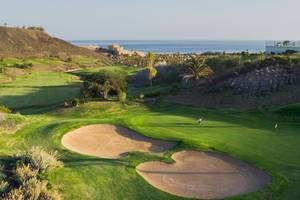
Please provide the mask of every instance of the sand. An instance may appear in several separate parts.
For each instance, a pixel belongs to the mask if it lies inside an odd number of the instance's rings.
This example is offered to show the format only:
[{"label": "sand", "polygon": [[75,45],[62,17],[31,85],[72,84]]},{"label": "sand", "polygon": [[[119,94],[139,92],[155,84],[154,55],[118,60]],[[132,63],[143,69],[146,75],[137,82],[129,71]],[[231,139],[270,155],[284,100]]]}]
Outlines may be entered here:
[{"label": "sand", "polygon": [[139,165],[136,170],[145,180],[155,187],[166,192],[179,196],[192,198],[209,199],[218,199],[253,192],[265,186],[270,181],[270,177],[263,172],[252,167],[246,163],[222,154],[210,152],[190,151],[182,151],[174,154],[172,157],[176,162],[175,164],[168,164],[161,162],[147,162]]},{"label": "sand", "polygon": [[162,141],[149,138],[140,135],[128,129],[122,127],[110,125],[89,125],[70,132],[63,136],[62,140],[62,144],[67,148],[75,152],[87,155],[95,156],[103,158],[107,158],[112,159],[127,155],[130,152],[138,151],[143,152],[156,153],[160,153],[165,151],[173,147],[176,143]]}]

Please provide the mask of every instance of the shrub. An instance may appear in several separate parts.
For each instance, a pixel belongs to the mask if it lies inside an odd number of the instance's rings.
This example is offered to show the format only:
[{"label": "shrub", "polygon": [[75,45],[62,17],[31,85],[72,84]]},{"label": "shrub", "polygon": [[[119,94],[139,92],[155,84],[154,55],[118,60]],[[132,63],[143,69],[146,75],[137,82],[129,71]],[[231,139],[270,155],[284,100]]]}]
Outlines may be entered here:
[{"label": "shrub", "polygon": [[72,106],[76,107],[80,105],[80,100],[78,98],[74,98],[76,99],[73,99],[71,103],[72,105]]},{"label": "shrub", "polygon": [[37,176],[38,175],[38,171],[31,168],[30,165],[26,165],[22,164],[19,167],[18,165],[15,171],[16,180],[21,184],[28,180],[33,178]]},{"label": "shrub", "polygon": [[145,97],[151,98],[158,97],[161,95],[161,91],[157,90],[156,91],[152,91],[149,93],[145,94]]},{"label": "shrub", "polygon": [[19,125],[23,123],[26,119],[25,117],[19,114],[7,114],[4,116],[0,117],[0,132],[2,132],[13,131],[17,129]]},{"label": "shrub", "polygon": [[60,194],[56,191],[53,191],[46,190],[42,191],[42,192],[39,197],[40,200],[62,200],[62,198]]},{"label": "shrub", "polygon": [[24,189],[23,191],[22,187],[18,188],[16,188],[11,190],[9,193],[4,196],[3,200],[23,200],[27,198],[25,198]]},{"label": "shrub", "polygon": [[28,164],[34,169],[41,173],[45,172],[47,169],[52,168],[62,167],[63,165],[63,163],[62,162],[58,160],[58,155],[56,151],[49,152],[49,153],[44,150],[43,148],[33,146],[30,150],[17,155],[24,163],[24,164]]},{"label": "shrub", "polygon": [[21,69],[27,69],[32,67],[34,65],[31,63],[15,63],[13,66],[13,67]]},{"label": "shrub", "polygon": [[39,180],[36,178],[31,178],[23,183],[22,188],[24,191],[26,199],[41,199],[39,198],[43,191],[47,191],[47,181],[43,181]]},{"label": "shrub", "polygon": [[214,72],[218,73],[222,73],[227,70],[232,69],[238,68],[240,64],[240,58],[237,56],[218,56],[214,57],[211,57],[207,59],[207,64],[211,67]]},{"label": "shrub", "polygon": [[64,107],[69,107],[68,101],[67,103],[65,100],[64,105]]},{"label": "shrub", "polygon": [[0,195],[4,193],[8,190],[9,186],[9,183],[5,181],[0,181]]},{"label": "shrub", "polygon": [[33,147],[29,150],[21,153],[15,156],[16,163],[5,166],[10,171],[14,170],[14,179],[8,178],[9,183],[4,182],[0,182],[0,198],[4,200],[55,200],[61,200],[62,198],[56,190],[49,190],[48,186],[48,181],[40,179],[41,175],[45,172],[50,168],[62,166],[61,162],[57,160],[57,152],[47,152],[43,149],[39,147]]},{"label": "shrub", "polygon": [[127,94],[126,93],[121,91],[121,92],[118,93],[118,98],[120,102],[120,103],[125,104],[126,102]]},{"label": "shrub", "polygon": [[11,113],[11,110],[8,108],[2,105],[1,107],[0,105],[0,112],[5,113]]},{"label": "shrub", "polygon": [[96,98],[102,98],[107,99],[107,98],[109,94],[113,95],[118,94],[121,92],[126,92],[127,83],[126,79],[126,75],[124,73],[116,71],[111,71],[103,70],[99,72],[90,76],[88,76],[84,82],[84,88],[83,92],[85,97]]}]

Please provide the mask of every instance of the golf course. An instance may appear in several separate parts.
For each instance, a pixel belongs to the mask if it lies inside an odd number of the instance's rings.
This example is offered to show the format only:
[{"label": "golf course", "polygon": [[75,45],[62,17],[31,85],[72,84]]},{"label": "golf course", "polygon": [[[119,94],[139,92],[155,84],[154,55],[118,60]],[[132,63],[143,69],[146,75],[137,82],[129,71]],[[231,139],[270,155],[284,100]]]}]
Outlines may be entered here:
[{"label": "golf course", "polygon": [[[176,164],[175,154],[185,151],[202,152],[208,157],[214,155],[216,160],[223,158],[223,165],[232,163],[249,168],[248,174],[254,172],[251,176],[261,186],[234,192],[230,192],[217,197],[230,199],[298,199],[300,195],[299,191],[300,183],[300,158],[299,154],[300,138],[300,105],[296,104],[265,109],[254,109],[246,111],[228,110],[214,110],[171,103],[161,98],[152,101],[131,101],[124,105],[115,100],[103,101],[96,100],[85,102],[76,106],[63,106],[64,102],[68,102],[75,98],[82,98],[81,94],[82,84],[81,75],[91,73],[92,69],[81,69],[78,73],[72,72],[32,72],[20,77],[16,77],[0,86],[0,103],[13,110],[14,114],[9,114],[13,120],[19,115],[23,117],[18,122],[18,126],[13,132],[7,133],[3,132],[0,136],[0,162],[4,165],[8,158],[21,150],[29,149],[33,146],[39,146],[48,151],[58,151],[59,159],[65,166],[47,172],[46,176],[51,186],[59,191],[64,199],[103,199],[107,200],[126,199],[130,200],[137,199],[181,199],[196,198],[197,196],[181,195],[158,187],[146,178],[137,166],[144,165],[149,162],[160,162],[162,166]],[[108,66],[103,69],[110,71],[122,71],[128,74],[134,74],[131,68]],[[108,146],[103,155],[101,149],[97,152],[84,150],[90,145]],[[228,177],[224,175],[214,175],[217,184],[224,179],[226,184]],[[62,143],[63,137],[73,133],[76,142],[72,143],[72,134],[67,138],[69,142]],[[86,138],[109,133],[105,140],[93,138]],[[129,137],[133,140],[123,145],[121,137]],[[137,89],[128,90],[128,98],[137,93]],[[138,89],[139,93],[153,89],[147,87]],[[157,85],[152,88],[164,90],[164,86]],[[7,178],[5,173],[0,173],[0,180]],[[197,121],[200,115],[204,120],[200,125]],[[203,161],[199,160],[199,166],[203,166]],[[149,170],[154,168],[150,166],[144,166]],[[115,154],[110,150],[115,146]],[[206,199],[210,199],[215,197],[208,195]],[[263,178],[257,181],[258,174]],[[220,161],[214,161],[218,166]],[[111,144],[105,144],[111,140]],[[152,148],[146,145],[148,142]]]},{"label": "golf course", "polygon": [[[246,200],[300,200],[300,53],[296,52],[297,41],[278,41],[272,49],[280,52],[258,51],[262,42],[242,41],[122,41],[118,45],[106,40],[104,47],[96,41],[65,41],[50,35],[40,26],[10,26],[6,24],[0,27],[0,200],[169,200],[200,199],[204,200],[219,199]],[[242,49],[252,47],[253,51]]]}]

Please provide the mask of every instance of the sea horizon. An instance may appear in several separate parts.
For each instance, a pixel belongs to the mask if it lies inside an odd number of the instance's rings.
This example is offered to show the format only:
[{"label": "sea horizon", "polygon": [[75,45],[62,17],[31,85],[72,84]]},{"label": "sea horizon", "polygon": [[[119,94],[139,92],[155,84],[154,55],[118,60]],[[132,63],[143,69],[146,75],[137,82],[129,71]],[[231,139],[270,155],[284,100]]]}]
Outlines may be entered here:
[{"label": "sea horizon", "polygon": [[112,44],[117,44],[122,46],[126,49],[135,51],[150,52],[165,54],[168,53],[193,53],[216,52],[221,52],[234,53],[243,52],[247,51],[251,53],[257,53],[265,51],[265,47],[267,40],[67,40],[71,43],[80,46],[88,46],[86,45],[99,46],[105,48]]}]

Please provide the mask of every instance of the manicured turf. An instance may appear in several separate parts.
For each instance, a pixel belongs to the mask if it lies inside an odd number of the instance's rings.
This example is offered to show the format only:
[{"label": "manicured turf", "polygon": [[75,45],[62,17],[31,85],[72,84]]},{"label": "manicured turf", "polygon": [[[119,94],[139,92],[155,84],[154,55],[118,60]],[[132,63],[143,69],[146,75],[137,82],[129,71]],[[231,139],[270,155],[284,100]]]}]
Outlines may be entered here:
[{"label": "manicured turf", "polygon": [[70,100],[76,97],[80,96],[80,91],[81,85],[78,77],[66,73],[50,72],[30,72],[32,74],[17,78],[11,82],[0,85],[0,105],[4,105],[12,109],[20,111],[28,110],[32,108],[45,108],[62,104],[66,101]]},{"label": "manicured turf", "polygon": [[[79,77],[99,70],[99,68],[86,68],[71,74],[59,72],[35,72],[0,85],[0,103],[23,113],[35,113],[52,110],[48,113],[26,116],[26,125],[13,134],[0,134],[0,164],[6,160],[6,156],[15,153],[19,150],[29,148],[34,145],[43,147],[50,150],[57,150],[65,164],[64,168],[51,171],[48,175],[52,185],[58,187],[65,199],[75,199],[134,200],[147,199],[151,200],[172,199],[185,199],[170,195],[152,187],[136,173],[135,166],[145,161],[160,160],[171,162],[170,155],[175,151],[192,148],[201,150],[220,151],[245,161],[267,172],[272,178],[272,184],[258,192],[231,199],[300,199],[300,131],[299,104],[266,110],[249,112],[226,112],[202,110],[197,108],[159,102],[149,104],[132,104],[125,107],[116,102],[94,102],[85,104],[75,108],[68,108],[64,109],[57,106],[80,95],[81,81]],[[71,130],[85,125],[103,123],[121,125],[132,129],[146,136],[167,140],[177,141],[179,146],[162,156],[156,156],[144,153],[131,153],[126,157],[115,160],[103,159],[81,155],[69,151],[61,145],[61,139],[64,134]],[[157,91],[161,93],[173,89],[169,86],[157,86],[150,88],[130,89],[129,97],[138,97],[140,93],[150,94]],[[120,70],[130,75],[136,72],[134,68],[110,67],[107,70]],[[201,126],[195,122],[200,116],[204,118],[204,122]],[[278,128],[274,127],[277,122]],[[0,181],[2,176],[0,171]]]},{"label": "manicured turf", "polygon": [[[124,107],[117,103],[89,103],[78,107],[58,111],[42,115],[31,116],[32,123],[13,135],[4,135],[0,139],[0,155],[13,154],[18,149],[27,148],[33,145],[38,145],[50,149],[58,150],[65,164],[64,168],[50,172],[49,177],[53,185],[58,185],[65,199],[103,199],[107,200],[118,199],[150,199],[182,199],[157,190],[145,182],[135,171],[135,165],[147,160],[169,160],[170,151],[163,157],[152,156],[142,153],[132,153],[127,157],[116,160],[109,160],[85,156],[70,152],[61,145],[60,140],[65,133],[71,130],[87,124],[107,123],[123,125],[139,132],[144,135],[161,139],[178,141],[179,145],[175,150],[187,148],[221,151],[248,162],[257,167],[263,169],[273,177],[272,183],[266,188],[256,193],[234,198],[232,199],[300,199],[300,194],[298,190],[300,186],[300,158],[299,153],[300,139],[299,134],[300,130],[299,121],[293,121],[286,117],[281,121],[277,116],[270,113],[254,112],[245,113],[233,112],[216,112],[201,110],[195,108],[163,103],[155,104],[151,106],[145,106],[137,104]],[[196,118],[203,115],[205,121],[203,125],[197,125]],[[275,130],[274,124],[279,123],[279,128]]]}]

